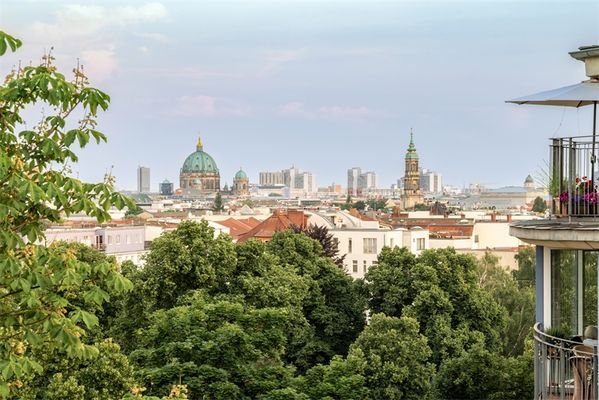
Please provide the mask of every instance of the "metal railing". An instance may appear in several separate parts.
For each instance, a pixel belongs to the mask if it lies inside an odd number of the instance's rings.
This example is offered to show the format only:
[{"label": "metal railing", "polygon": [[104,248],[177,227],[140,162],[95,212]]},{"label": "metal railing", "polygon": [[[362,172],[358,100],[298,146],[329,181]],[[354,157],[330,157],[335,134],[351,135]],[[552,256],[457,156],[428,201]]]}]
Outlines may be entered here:
[{"label": "metal railing", "polygon": [[586,346],[579,342],[555,337],[544,333],[540,324],[535,324],[534,329],[534,363],[535,385],[535,400],[562,400],[566,399],[577,400],[597,400],[597,360],[596,347]]},{"label": "metal railing", "polygon": [[548,188],[553,197],[552,211],[555,215],[566,216],[599,216],[598,203],[599,197],[597,179],[599,178],[595,163],[596,158],[591,136],[577,136],[551,139],[550,152],[550,165]]}]

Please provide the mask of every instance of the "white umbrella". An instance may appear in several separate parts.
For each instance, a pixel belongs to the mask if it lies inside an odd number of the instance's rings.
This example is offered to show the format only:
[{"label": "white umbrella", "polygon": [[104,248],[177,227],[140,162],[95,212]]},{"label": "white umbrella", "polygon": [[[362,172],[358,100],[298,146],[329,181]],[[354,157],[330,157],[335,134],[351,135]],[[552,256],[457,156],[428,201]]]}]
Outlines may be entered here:
[{"label": "white umbrella", "polygon": [[595,151],[596,137],[596,126],[597,104],[599,101],[599,79],[591,79],[577,84],[563,87],[526,96],[506,101],[507,103],[541,105],[556,106],[577,107],[576,108],[588,105],[593,105],[593,124],[591,162],[592,164],[591,174],[594,175],[594,165],[596,161]]}]

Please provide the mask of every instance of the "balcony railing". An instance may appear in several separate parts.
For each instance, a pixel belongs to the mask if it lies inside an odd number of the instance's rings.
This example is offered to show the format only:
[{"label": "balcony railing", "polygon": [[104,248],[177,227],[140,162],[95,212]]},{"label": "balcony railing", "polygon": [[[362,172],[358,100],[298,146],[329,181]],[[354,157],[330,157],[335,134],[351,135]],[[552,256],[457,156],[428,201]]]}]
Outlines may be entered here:
[{"label": "balcony railing", "polygon": [[594,151],[591,136],[578,136],[576,137],[554,138],[550,146],[550,170],[548,176],[549,191],[553,197],[553,214],[561,216],[599,216],[598,204],[599,198],[597,181],[599,177],[596,168]]},{"label": "balcony railing", "polygon": [[543,332],[539,323],[534,326],[534,362],[535,384],[535,400],[562,400],[566,399],[577,400],[597,400],[597,360],[596,347],[585,346],[581,343],[551,336]]}]

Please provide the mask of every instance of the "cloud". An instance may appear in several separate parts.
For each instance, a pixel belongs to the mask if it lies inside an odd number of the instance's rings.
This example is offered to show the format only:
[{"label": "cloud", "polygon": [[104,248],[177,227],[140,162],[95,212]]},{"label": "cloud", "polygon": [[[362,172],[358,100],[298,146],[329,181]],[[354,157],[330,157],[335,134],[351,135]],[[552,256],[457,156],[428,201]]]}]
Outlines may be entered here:
[{"label": "cloud", "polygon": [[150,67],[138,69],[138,72],[142,73],[146,73],[153,76],[162,77],[192,79],[219,78],[242,78],[244,75],[240,73],[233,73],[222,71],[208,69],[201,67],[191,67],[187,66],[181,67],[175,65],[170,68],[160,68]]},{"label": "cloud", "polygon": [[252,114],[250,107],[237,104],[231,100],[223,99],[217,99],[216,97],[204,95],[197,95],[193,96],[183,96],[179,98],[173,112],[175,115],[184,116],[203,116],[207,117],[230,116],[248,116]]},{"label": "cloud", "polygon": [[136,33],[135,36],[136,36],[154,41],[162,44],[171,42],[170,41],[170,40],[166,35],[159,33]]},{"label": "cloud", "polygon": [[384,113],[370,109],[364,106],[356,107],[334,105],[328,106],[323,106],[311,109],[305,107],[303,103],[295,101],[294,102],[290,102],[278,107],[277,111],[279,115],[286,117],[313,119],[353,120],[362,120],[374,117],[384,116]]},{"label": "cloud", "polygon": [[103,29],[118,26],[123,27],[146,22],[154,22],[166,18],[167,10],[161,3],[152,2],[136,7],[132,6],[108,7],[93,5],[83,5],[73,4],[64,6],[55,13],[55,21],[51,23],[36,21],[32,24],[32,30],[34,34],[46,40],[87,36],[91,35]]},{"label": "cloud", "polygon": [[104,81],[111,77],[116,70],[118,65],[113,45],[107,49],[86,50],[81,53],[81,60],[85,70],[86,75],[93,81]]},{"label": "cloud", "polygon": [[306,52],[306,49],[286,50],[271,50],[273,49],[264,51],[264,66],[262,69],[262,73],[269,73],[278,70],[282,66],[290,62],[298,60],[303,58]]}]

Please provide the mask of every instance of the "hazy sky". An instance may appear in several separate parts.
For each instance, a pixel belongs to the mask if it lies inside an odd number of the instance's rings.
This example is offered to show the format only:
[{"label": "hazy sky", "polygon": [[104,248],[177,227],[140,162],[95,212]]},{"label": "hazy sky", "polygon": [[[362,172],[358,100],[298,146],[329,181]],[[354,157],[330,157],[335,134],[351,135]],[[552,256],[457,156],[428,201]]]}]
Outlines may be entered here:
[{"label": "hazy sky", "polygon": [[548,157],[548,137],[590,134],[592,117],[589,110],[504,104],[504,100],[585,80],[583,64],[566,54],[579,46],[599,43],[599,1],[385,1],[295,1],[95,1],[68,2],[35,0],[0,0],[0,28],[24,40],[24,46],[16,54],[0,58],[0,73],[5,74],[19,61],[38,60],[45,50],[53,46],[58,66],[69,72],[80,58],[92,83],[112,96],[110,111],[100,117],[99,129],[108,135],[109,143],[85,149],[76,168],[82,179],[98,181],[113,164],[118,188],[136,188],[136,166],[150,166],[153,191],[165,177],[178,184],[179,169],[187,155],[194,151],[198,133],[203,137],[205,150],[215,158],[221,173],[221,185],[230,181],[240,165],[256,183],[259,171],[295,167],[315,173],[319,187],[336,182],[346,186],[346,169],[356,166],[377,172],[380,186],[387,187],[403,174],[404,158],[412,126],[421,166],[443,173],[445,183],[461,186],[473,182],[496,186],[522,183],[527,174],[538,175]]}]

